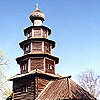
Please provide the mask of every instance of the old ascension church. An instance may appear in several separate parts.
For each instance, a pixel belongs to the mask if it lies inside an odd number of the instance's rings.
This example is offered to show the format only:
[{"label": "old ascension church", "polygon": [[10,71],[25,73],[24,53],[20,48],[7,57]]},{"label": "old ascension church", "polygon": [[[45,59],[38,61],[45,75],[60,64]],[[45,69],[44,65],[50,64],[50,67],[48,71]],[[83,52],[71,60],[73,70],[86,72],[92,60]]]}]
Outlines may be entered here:
[{"label": "old ascension church", "polygon": [[24,35],[28,38],[20,43],[19,44],[22,49],[24,53],[24,55],[20,57],[19,56],[16,60],[20,67],[20,74],[15,75],[14,77],[10,78],[10,81],[13,81],[13,89],[12,100],[96,100],[96,99],[81,87],[72,80],[71,81],[71,76],[64,77],[55,73],[55,68],[57,63],[58,65],[59,61],[59,58],[52,55],[52,49],[55,48],[55,41],[51,40],[48,39],[49,35],[52,34],[50,29],[47,27],[43,25],[43,21],[45,21],[45,16],[43,12],[37,7],[36,8],[32,13],[31,12],[30,19],[32,23],[32,26],[30,26],[24,30]]}]

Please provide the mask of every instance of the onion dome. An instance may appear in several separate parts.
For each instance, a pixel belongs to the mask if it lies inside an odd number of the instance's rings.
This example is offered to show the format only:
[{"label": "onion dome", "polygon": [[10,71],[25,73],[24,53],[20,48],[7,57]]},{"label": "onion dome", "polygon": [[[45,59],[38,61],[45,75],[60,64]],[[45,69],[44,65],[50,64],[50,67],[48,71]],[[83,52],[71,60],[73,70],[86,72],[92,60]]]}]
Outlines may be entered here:
[{"label": "onion dome", "polygon": [[39,8],[37,4],[36,7],[35,11],[32,12],[30,16],[30,20],[31,20],[33,24],[34,22],[34,20],[39,20],[44,21],[45,19],[45,15]]}]

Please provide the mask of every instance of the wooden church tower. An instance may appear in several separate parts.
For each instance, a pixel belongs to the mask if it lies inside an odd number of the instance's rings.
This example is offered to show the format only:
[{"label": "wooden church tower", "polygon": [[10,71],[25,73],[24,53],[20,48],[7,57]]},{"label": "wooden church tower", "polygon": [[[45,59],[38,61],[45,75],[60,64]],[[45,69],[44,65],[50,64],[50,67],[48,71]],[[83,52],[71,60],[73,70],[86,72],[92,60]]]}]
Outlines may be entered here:
[{"label": "wooden church tower", "polygon": [[27,38],[27,40],[25,40],[20,43],[20,47],[22,48],[24,52],[24,56],[20,57],[16,59],[18,64],[20,65],[21,74],[24,74],[29,72],[35,69],[39,69],[40,70],[48,73],[55,74],[55,65],[58,64],[59,59],[56,57],[52,56],[52,50],[55,46],[55,42],[51,40],[47,39],[50,34],[51,34],[51,30],[48,27],[44,26],[43,25],[43,21],[45,20],[45,16],[44,13],[41,12],[39,8],[36,8],[36,10],[32,12],[31,16],[30,14],[30,19],[33,25],[29,27],[24,30],[24,34]]},{"label": "wooden church tower", "polygon": [[[35,11],[32,12],[30,16],[30,19],[33,25],[29,27],[24,30],[24,35],[28,38],[20,43],[19,44],[20,46],[23,50],[24,51],[24,55],[16,59],[17,62],[20,66],[20,75],[17,75],[17,77],[12,79],[13,81],[13,88],[14,100],[34,100],[39,94],[49,81],[50,80],[55,77],[48,75],[50,74],[54,75],[55,73],[55,65],[58,64],[59,60],[58,58],[52,55],[52,50],[55,46],[55,41],[49,40],[48,37],[51,33],[51,31],[48,27],[44,26],[43,25],[43,21],[45,21],[45,17],[44,13],[42,13],[38,7],[36,7]],[[46,72],[47,74],[47,75],[45,74]]]},{"label": "wooden church tower", "polygon": [[65,77],[58,75],[55,74],[55,67],[59,62],[59,58],[56,57],[52,55],[52,50],[55,46],[55,42],[51,40],[48,39],[48,37],[51,33],[51,30],[47,27],[43,25],[43,21],[45,20],[45,16],[37,6],[35,10],[35,11],[32,12],[30,16],[30,19],[33,25],[29,27],[24,30],[24,35],[28,38],[20,43],[19,44],[22,49],[23,49],[24,53],[24,55],[20,57],[19,56],[16,60],[20,67],[20,74],[18,74],[10,79],[10,81],[13,81],[13,97],[12,95],[13,100],[96,100],[95,98],[77,84],[73,81],[69,78],[71,78],[70,76],[66,77]]}]

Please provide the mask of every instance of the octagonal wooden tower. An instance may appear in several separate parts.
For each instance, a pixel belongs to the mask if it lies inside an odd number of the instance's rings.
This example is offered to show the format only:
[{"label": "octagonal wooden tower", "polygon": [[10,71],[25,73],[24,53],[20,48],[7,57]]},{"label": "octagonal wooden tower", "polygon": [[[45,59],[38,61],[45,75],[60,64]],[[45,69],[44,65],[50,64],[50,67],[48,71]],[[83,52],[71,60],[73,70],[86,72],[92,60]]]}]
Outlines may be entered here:
[{"label": "octagonal wooden tower", "polygon": [[59,60],[57,57],[52,56],[52,50],[55,46],[55,42],[51,40],[47,39],[50,34],[51,34],[51,30],[48,27],[44,26],[43,27],[43,22],[45,19],[45,15],[38,9],[40,8],[36,8],[36,10],[32,12],[32,14],[30,16],[30,20],[31,20],[33,24],[34,25],[29,27],[24,30],[24,33],[27,38],[27,40],[25,40],[20,43],[20,47],[22,48],[24,52],[24,56],[20,57],[19,57],[16,59],[18,64],[20,65],[21,74],[29,72],[35,69],[39,69],[43,71],[48,73],[55,74],[55,64],[58,64]]},{"label": "octagonal wooden tower", "polygon": [[[55,77],[48,75],[51,74],[55,75],[55,65],[58,64],[59,60],[58,58],[52,55],[52,50],[55,46],[55,41],[49,40],[48,37],[51,33],[51,29],[45,26],[43,26],[43,21],[45,20],[45,16],[44,13],[41,12],[39,8],[36,8],[35,11],[34,10],[30,16],[30,19],[33,25],[29,27],[24,30],[24,35],[28,38],[20,43],[19,44],[22,49],[23,49],[24,55],[16,59],[17,62],[20,66],[20,78],[18,74],[15,78],[11,79],[12,81],[13,79],[13,88],[14,100],[31,100],[35,99],[49,81],[50,80],[55,78]],[[47,75],[47,77],[45,73],[49,74]],[[32,73],[31,75],[29,74]]]},{"label": "octagonal wooden tower", "polygon": [[95,98],[77,84],[70,79],[71,78],[70,76],[66,77],[64,77],[55,74],[55,65],[59,63],[59,58],[56,57],[52,55],[52,50],[55,46],[55,42],[51,40],[48,39],[48,37],[51,33],[51,31],[48,27],[44,26],[43,25],[43,21],[45,20],[45,16],[44,13],[41,12],[39,8],[36,8],[32,13],[30,16],[30,19],[33,24],[34,25],[27,28],[24,31],[24,35],[28,38],[20,43],[19,44],[22,49],[23,49],[24,53],[24,55],[16,59],[17,62],[20,66],[20,74],[16,75],[9,80],[13,81],[13,94],[12,98],[15,100],[61,100],[59,99],[66,100],[95,100]]}]

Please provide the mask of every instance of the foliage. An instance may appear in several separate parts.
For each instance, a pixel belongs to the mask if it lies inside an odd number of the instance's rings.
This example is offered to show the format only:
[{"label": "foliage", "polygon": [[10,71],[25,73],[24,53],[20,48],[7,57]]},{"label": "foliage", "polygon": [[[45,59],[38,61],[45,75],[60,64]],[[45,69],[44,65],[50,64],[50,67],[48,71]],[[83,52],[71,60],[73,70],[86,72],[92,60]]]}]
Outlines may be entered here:
[{"label": "foliage", "polygon": [[10,96],[12,92],[10,88],[9,87],[9,82],[7,80],[7,76],[5,74],[7,73],[5,73],[7,68],[8,68],[7,64],[8,66],[8,61],[6,57],[4,56],[3,52],[0,51],[0,94],[1,96],[0,97],[5,100],[5,98],[9,96],[9,94]]},{"label": "foliage", "polygon": [[91,94],[95,97],[98,97],[100,94],[100,88],[99,90],[100,84],[100,76],[96,75],[92,70],[89,70],[84,72],[80,74],[82,75],[79,75],[79,82],[82,87]]}]

